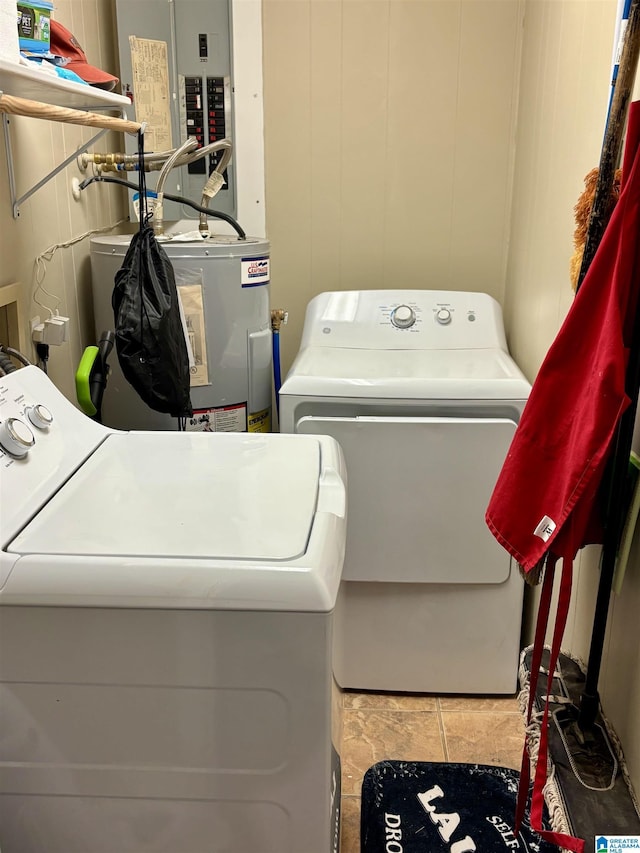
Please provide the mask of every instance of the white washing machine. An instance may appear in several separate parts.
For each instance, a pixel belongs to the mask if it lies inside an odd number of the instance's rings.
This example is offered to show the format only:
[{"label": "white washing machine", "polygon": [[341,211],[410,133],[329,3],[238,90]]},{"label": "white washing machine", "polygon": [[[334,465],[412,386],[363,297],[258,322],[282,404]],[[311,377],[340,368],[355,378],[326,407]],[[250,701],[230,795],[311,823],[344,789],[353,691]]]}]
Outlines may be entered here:
[{"label": "white washing machine", "polygon": [[336,616],[337,645],[336,678],[343,688],[444,693],[513,693],[516,688],[523,593],[518,568],[490,534],[484,522],[485,510],[531,387],[508,353],[499,305],[489,295],[479,293],[402,290],[322,293],[308,305],[300,351],[280,391],[280,420],[282,432],[334,436],[345,453],[349,486],[349,522],[342,590]]},{"label": "white washing machine", "polygon": [[326,437],[155,432],[117,433],[82,416],[34,366],[0,378],[0,707],[0,847],[4,853],[326,853],[338,850],[340,793],[340,711],[332,670],[332,624],[344,553],[346,497],[339,445]]}]

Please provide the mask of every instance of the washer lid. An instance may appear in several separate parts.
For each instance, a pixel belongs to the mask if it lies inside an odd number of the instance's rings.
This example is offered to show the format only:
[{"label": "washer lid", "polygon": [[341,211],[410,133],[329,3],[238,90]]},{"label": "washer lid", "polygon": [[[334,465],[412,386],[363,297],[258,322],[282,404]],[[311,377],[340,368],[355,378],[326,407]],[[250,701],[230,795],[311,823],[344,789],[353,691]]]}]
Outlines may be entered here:
[{"label": "washer lid", "polygon": [[111,435],[10,544],[7,550],[13,553],[105,557],[170,559],[175,558],[204,558],[217,561],[236,560],[271,562],[294,560],[305,553],[318,502],[321,455],[318,439],[293,436],[263,436],[234,433],[213,435],[163,432],[155,433],[126,433]]},{"label": "washer lid", "polygon": [[309,347],[300,351],[281,389],[281,395],[393,399],[475,399],[526,400],[530,391],[530,385],[511,357],[501,349],[386,350]]}]

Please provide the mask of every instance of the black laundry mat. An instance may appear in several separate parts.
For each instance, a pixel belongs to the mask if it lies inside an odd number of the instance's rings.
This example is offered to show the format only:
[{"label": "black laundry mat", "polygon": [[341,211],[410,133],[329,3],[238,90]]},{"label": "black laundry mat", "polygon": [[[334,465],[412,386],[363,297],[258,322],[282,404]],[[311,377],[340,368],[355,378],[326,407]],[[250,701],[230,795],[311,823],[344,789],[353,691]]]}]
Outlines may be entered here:
[{"label": "black laundry mat", "polygon": [[[620,743],[599,712],[592,731],[585,737],[576,724],[581,697],[585,682],[585,675],[577,660],[560,653],[552,684],[549,707],[548,752],[552,773],[545,795],[555,829],[572,834],[585,840],[584,853],[594,853],[596,836],[640,836],[640,821],[631,790],[625,777],[626,771]],[[535,711],[543,712],[548,680],[549,648],[544,648],[534,703]],[[529,647],[521,654],[520,673],[521,688],[528,694],[533,649]],[[534,726],[529,734],[530,747],[535,756],[540,729]]]},{"label": "black laundry mat", "polygon": [[363,780],[361,804],[361,853],[505,853],[557,853],[557,848],[544,841],[528,824],[528,812],[518,835],[514,836],[513,825],[520,772],[508,768],[474,764],[393,761],[383,761],[369,768]]}]

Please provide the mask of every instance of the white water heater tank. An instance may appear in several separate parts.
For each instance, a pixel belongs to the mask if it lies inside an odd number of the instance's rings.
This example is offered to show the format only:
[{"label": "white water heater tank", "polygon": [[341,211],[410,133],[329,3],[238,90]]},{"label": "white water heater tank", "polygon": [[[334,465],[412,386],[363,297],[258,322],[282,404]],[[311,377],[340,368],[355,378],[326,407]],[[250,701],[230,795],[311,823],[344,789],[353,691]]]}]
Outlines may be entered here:
[{"label": "white water heater tank", "polygon": [[[178,237],[162,244],[173,265],[191,351],[191,400],[194,411],[185,428],[194,431],[233,431],[268,432],[271,426],[272,361],[269,289],[269,244],[267,240],[223,235],[192,242],[182,242]],[[109,361],[111,369],[102,407],[103,422],[109,426],[122,429],[167,430],[178,428],[176,419],[150,409],[124,378],[114,350]],[[116,272],[121,267],[132,235],[95,236],[91,241],[91,266],[96,342],[104,330],[114,330],[114,318],[111,300]],[[179,234],[177,225],[167,228],[167,234]]]}]

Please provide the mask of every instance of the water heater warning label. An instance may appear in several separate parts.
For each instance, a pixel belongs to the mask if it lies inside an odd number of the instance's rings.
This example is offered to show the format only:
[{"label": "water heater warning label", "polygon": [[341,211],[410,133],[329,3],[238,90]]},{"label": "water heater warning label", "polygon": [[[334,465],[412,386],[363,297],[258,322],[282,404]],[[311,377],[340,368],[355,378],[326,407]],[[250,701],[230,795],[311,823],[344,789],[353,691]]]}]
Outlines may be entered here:
[{"label": "water heater warning label", "polygon": [[250,414],[248,420],[248,432],[256,432],[267,433],[271,431],[271,412],[269,408],[258,412]]},{"label": "water heater warning label", "polygon": [[228,406],[194,410],[191,418],[187,419],[186,430],[194,432],[247,432],[247,407],[245,402]]},{"label": "water heater warning label", "polygon": [[270,277],[270,268],[268,255],[255,258],[241,260],[241,287],[247,287],[265,285],[269,283]]}]

